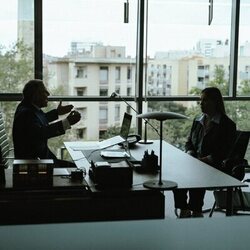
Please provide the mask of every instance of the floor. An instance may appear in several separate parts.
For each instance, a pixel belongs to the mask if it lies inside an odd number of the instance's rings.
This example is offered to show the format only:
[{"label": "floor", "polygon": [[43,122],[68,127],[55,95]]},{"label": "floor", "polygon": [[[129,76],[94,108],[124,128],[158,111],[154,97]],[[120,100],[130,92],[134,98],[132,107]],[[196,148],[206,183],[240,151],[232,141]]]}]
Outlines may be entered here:
[{"label": "floor", "polygon": [[[165,207],[166,205],[165,212],[165,218],[171,219],[175,219],[177,218],[175,214],[173,193],[170,191],[166,191],[168,192],[164,192],[165,198]],[[206,193],[204,201],[204,205],[203,209],[207,210],[208,209],[212,208],[214,201],[213,191],[206,191]],[[225,215],[224,213],[218,212],[214,212],[213,215],[213,217],[224,217]],[[205,212],[207,213],[204,213],[204,217],[209,217],[209,212]]]},{"label": "floor", "polygon": [[[168,219],[175,219],[177,218],[175,214],[174,207],[174,200],[172,191],[166,191],[164,192],[165,198],[165,218]],[[214,203],[214,198],[213,191],[206,191],[203,209],[206,210],[212,208],[212,207]],[[212,217],[225,217],[225,213],[215,211]],[[245,191],[250,192],[250,182],[248,182],[249,187],[243,189],[243,191]],[[250,179],[250,173],[246,173],[244,180],[245,179]],[[204,217],[209,217],[209,212],[203,213]]]}]

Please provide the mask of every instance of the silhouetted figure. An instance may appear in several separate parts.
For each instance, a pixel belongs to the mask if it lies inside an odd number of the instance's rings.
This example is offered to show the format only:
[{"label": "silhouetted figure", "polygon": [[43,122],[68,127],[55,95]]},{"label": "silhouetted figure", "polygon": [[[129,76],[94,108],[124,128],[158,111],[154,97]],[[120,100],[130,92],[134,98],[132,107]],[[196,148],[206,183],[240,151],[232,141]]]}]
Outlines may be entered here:
[{"label": "silhouetted figure", "polygon": [[[190,134],[185,146],[186,152],[204,162],[216,168],[220,168],[223,160],[227,157],[235,139],[236,133],[236,125],[226,114],[223,99],[220,90],[214,87],[209,87],[202,90],[201,95],[200,108],[201,106],[202,115],[194,119]],[[202,209],[205,193],[205,189],[192,189],[188,190],[174,190],[175,208],[181,208],[180,218],[191,217],[202,217]],[[188,192],[189,194],[189,202],[188,199]]]},{"label": "silhouetted figure", "polygon": [[[57,167],[74,167],[73,163],[57,159],[48,147],[47,142],[49,138],[55,137],[64,134],[66,130],[79,121],[81,117],[79,112],[75,111],[72,111],[73,107],[72,105],[63,106],[61,102],[59,104],[57,108],[45,113],[40,108],[47,107],[48,101],[48,97],[50,94],[46,88],[42,80],[35,79],[26,83],[23,90],[23,99],[17,107],[14,118],[13,127],[13,133],[14,153],[16,159],[53,159]],[[66,119],[58,120],[58,115],[63,115],[69,113]]]}]

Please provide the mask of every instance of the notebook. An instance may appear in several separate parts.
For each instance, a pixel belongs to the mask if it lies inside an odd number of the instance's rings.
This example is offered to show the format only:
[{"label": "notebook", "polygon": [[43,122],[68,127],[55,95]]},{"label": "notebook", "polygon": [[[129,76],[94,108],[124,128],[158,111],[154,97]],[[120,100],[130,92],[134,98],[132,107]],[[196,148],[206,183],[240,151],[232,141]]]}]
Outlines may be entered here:
[{"label": "notebook", "polygon": [[131,124],[132,117],[133,116],[125,112],[124,115],[122,124],[120,132],[120,135],[115,136],[108,139],[102,141],[98,143],[98,147],[99,149],[103,149],[116,145],[125,141],[127,141],[126,140],[128,136]]}]

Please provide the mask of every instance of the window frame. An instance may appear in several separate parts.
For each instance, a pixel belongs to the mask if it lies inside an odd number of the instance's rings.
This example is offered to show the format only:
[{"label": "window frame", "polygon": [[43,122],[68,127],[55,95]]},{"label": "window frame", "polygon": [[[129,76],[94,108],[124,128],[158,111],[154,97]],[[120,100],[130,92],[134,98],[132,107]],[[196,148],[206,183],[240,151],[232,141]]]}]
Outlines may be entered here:
[{"label": "window frame", "polygon": [[[136,65],[135,96],[131,97],[127,96],[122,97],[127,101],[132,101],[136,102],[138,113],[143,113],[143,102],[148,101],[156,101],[160,102],[173,101],[195,101],[199,100],[199,96],[144,96],[143,90],[144,82],[144,76],[145,42],[145,33],[147,5],[147,0],[138,0],[137,25],[137,41],[136,48],[137,48]],[[231,21],[231,32],[230,55],[229,86],[229,96],[225,96],[224,99],[228,101],[250,101],[250,96],[237,96],[237,85],[238,63],[238,46],[239,36],[240,0],[236,1],[232,0]],[[34,0],[34,74],[34,78],[39,79],[43,79],[43,31],[43,0]],[[106,102],[121,101],[119,100],[112,100],[108,97],[98,96],[50,96],[49,101],[69,101],[80,102],[84,101],[91,102]],[[0,101],[20,101],[22,98],[22,93],[0,93]],[[139,134],[142,134],[142,122],[139,118],[137,124]]]}]

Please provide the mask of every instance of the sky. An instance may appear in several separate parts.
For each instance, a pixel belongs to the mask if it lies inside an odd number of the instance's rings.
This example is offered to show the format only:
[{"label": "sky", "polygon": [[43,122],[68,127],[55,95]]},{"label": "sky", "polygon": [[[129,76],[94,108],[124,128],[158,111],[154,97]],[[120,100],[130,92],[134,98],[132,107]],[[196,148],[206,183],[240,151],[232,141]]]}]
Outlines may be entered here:
[{"label": "sky", "polygon": [[[127,55],[135,56],[136,30],[137,0],[129,0],[129,24],[123,23],[123,8],[125,0],[43,0],[43,18],[44,22],[43,27],[43,39],[44,53],[55,56],[65,56],[70,49],[70,42],[75,41],[101,42],[105,45],[125,46]],[[230,30],[231,0],[218,0],[214,1],[214,9],[212,25],[208,26],[208,0],[149,0],[148,3],[148,54],[152,57],[157,51],[180,50],[189,50],[193,48],[200,39],[219,39],[224,41],[230,38]],[[8,5],[1,3],[0,18],[0,44],[5,45],[14,41],[17,37],[17,0],[8,0]],[[250,28],[250,1],[241,1],[245,6],[242,9],[242,26],[240,36],[242,41],[249,40]],[[5,0],[0,0],[0,3],[4,1],[6,4]]]}]

